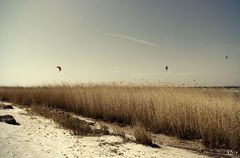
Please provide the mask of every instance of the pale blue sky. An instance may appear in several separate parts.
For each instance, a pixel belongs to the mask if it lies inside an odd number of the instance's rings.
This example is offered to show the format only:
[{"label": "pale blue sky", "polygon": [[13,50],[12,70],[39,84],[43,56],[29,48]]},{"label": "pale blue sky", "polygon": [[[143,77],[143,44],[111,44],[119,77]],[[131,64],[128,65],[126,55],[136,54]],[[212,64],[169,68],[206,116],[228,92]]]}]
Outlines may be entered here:
[{"label": "pale blue sky", "polygon": [[[63,82],[98,82],[127,81],[140,82],[144,81],[157,82],[191,83],[195,80],[202,85],[240,85],[240,0],[234,0],[70,0],[66,1],[60,0],[21,0],[0,0],[0,85],[31,85]],[[54,66],[62,65],[63,71],[59,74]],[[169,72],[165,71],[165,65],[169,65]],[[230,57],[225,61],[226,55]]]}]

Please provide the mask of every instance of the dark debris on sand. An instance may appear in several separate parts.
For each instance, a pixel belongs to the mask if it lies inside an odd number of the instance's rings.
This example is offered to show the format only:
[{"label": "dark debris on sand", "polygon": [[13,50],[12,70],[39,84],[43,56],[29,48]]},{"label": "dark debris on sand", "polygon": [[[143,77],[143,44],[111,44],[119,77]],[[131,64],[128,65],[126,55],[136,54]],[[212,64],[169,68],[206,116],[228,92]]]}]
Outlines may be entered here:
[{"label": "dark debris on sand", "polygon": [[0,118],[0,122],[4,122],[8,124],[15,125],[21,125],[17,122],[16,121],[12,115],[1,115]]}]

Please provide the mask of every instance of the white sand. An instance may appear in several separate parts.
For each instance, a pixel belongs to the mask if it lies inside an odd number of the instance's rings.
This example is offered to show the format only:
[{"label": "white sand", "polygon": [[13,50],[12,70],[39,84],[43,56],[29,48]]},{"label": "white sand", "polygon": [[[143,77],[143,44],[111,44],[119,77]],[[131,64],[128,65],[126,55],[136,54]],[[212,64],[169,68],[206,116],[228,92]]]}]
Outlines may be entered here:
[{"label": "white sand", "polygon": [[10,114],[22,125],[16,126],[7,124],[3,122],[0,122],[0,158],[8,158],[12,157],[17,158],[40,158],[44,157],[45,158],[49,157],[54,158],[69,157],[67,158],[82,157],[141,157],[148,158],[146,157],[169,158],[195,158],[206,157],[208,156],[199,155],[195,153],[182,149],[165,146],[163,146],[159,149],[133,143],[123,143],[123,139],[121,137],[113,136],[89,137],[85,137],[75,136],[71,135],[69,131],[61,128],[57,124],[50,120],[39,116],[32,116],[27,113],[26,110],[13,107],[16,109],[10,110],[0,110],[0,115]]}]

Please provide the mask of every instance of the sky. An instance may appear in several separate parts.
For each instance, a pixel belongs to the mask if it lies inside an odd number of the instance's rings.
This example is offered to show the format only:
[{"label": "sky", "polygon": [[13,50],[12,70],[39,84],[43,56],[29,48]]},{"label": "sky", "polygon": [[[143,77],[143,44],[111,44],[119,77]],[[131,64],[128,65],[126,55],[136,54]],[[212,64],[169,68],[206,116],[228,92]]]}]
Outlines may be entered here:
[{"label": "sky", "polygon": [[[179,84],[192,84],[196,82],[200,85],[213,86],[240,85],[240,0],[234,0],[67,0],[0,0],[0,86],[37,85],[67,82],[72,83],[125,81],[126,82],[169,82]],[[57,64],[63,66],[60,73],[56,68]],[[164,69],[168,65],[168,72]]]}]

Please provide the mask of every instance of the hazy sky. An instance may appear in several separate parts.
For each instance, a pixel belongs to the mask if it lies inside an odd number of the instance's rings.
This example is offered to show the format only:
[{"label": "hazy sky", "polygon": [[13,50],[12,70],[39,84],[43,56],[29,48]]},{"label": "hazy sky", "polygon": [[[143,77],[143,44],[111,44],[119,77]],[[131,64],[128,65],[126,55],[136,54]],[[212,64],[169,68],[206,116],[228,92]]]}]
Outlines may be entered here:
[{"label": "hazy sky", "polygon": [[[64,81],[70,82],[129,81],[138,82],[145,81],[156,82],[154,81],[183,83],[190,83],[194,80],[203,85],[240,85],[240,0],[234,0],[66,0],[0,0],[0,85],[32,85],[50,83],[58,83]],[[59,74],[55,66],[62,65],[63,71]],[[164,71],[167,64],[169,68],[168,72]],[[228,60],[224,59],[227,54]]]}]

